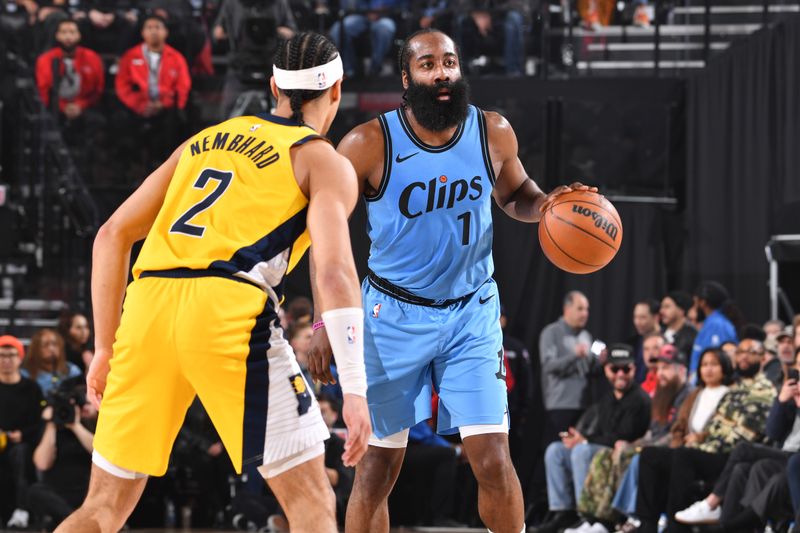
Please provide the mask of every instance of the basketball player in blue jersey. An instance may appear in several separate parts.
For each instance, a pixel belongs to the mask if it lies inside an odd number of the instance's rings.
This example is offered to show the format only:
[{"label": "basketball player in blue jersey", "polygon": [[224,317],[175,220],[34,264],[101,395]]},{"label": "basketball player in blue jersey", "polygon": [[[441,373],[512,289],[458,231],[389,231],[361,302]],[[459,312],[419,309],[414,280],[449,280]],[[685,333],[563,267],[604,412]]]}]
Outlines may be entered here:
[{"label": "basketball player in blue jersey", "polygon": [[[353,129],[337,148],[354,166],[367,203],[370,243],[369,274],[361,286],[365,311],[365,355],[373,433],[367,454],[358,466],[346,518],[346,533],[389,532],[387,498],[400,471],[410,427],[432,416],[431,397],[434,390],[439,394],[438,433],[459,434],[479,485],[479,513],[486,526],[495,533],[519,533],[525,529],[522,493],[509,455],[507,398],[497,286],[493,280],[491,196],[513,219],[538,223],[542,211],[557,195],[574,189],[591,190],[577,183],[545,195],[527,175],[517,155],[517,140],[509,123],[499,114],[484,112],[470,104],[456,46],[448,36],[436,30],[424,30],[408,37],[400,56],[405,105]],[[322,345],[310,366],[316,380],[331,380]]]}]

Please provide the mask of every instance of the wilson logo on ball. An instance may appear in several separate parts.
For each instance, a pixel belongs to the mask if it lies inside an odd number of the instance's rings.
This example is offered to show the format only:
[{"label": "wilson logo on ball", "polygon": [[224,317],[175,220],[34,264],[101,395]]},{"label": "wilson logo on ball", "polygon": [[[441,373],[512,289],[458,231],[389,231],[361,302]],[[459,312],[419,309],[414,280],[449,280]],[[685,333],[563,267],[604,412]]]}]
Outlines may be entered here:
[{"label": "wilson logo on ball", "polygon": [[592,218],[596,227],[602,229],[612,240],[616,240],[618,233],[618,228],[613,222],[608,220],[601,214],[586,207],[582,207],[576,204],[573,204],[572,209],[573,213],[581,214],[581,215]]}]

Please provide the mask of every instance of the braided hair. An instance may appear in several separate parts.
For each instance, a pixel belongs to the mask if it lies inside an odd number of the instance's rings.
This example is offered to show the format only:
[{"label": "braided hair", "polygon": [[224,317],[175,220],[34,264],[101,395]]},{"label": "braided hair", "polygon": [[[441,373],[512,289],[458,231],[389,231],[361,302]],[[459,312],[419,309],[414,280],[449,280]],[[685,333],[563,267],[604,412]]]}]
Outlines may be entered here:
[{"label": "braided hair", "polygon": [[[281,42],[275,55],[274,66],[286,70],[300,70],[326,64],[338,55],[338,51],[333,43],[322,35],[312,32],[304,32],[296,35],[292,38]],[[326,91],[322,90],[292,89],[279,90],[290,99],[292,114],[291,119],[303,124],[302,104],[320,97]]]}]

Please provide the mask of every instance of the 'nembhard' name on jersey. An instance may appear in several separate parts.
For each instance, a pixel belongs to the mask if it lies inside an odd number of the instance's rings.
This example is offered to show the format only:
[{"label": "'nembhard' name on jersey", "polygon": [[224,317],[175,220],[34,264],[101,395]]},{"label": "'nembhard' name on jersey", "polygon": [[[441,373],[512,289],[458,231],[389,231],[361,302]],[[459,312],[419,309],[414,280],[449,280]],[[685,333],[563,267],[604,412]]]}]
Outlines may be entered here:
[{"label": "'nembhard' name on jersey", "polygon": [[239,153],[250,159],[254,163],[257,168],[262,169],[278,161],[280,157],[279,152],[271,153],[274,149],[273,145],[268,145],[263,139],[256,144],[254,144],[258,137],[238,134],[232,137],[230,132],[217,132],[212,141],[209,135],[196,139],[190,146],[190,156],[196,156],[203,152],[207,152],[211,150],[222,150]]}]

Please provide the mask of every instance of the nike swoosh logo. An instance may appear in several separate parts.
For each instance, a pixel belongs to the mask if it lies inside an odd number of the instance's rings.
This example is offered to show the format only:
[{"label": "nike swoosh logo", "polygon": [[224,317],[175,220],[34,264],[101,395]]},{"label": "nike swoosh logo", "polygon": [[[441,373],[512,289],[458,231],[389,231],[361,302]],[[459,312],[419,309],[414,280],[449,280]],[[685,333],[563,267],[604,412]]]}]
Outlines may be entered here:
[{"label": "nike swoosh logo", "polygon": [[494,297],[494,294],[491,295],[484,299],[485,298],[479,298],[479,302],[482,306],[484,304]]},{"label": "nike swoosh logo", "polygon": [[413,157],[419,153],[420,152],[416,152],[412,154],[405,157],[401,157],[399,153],[395,158],[396,163],[401,163]]}]

